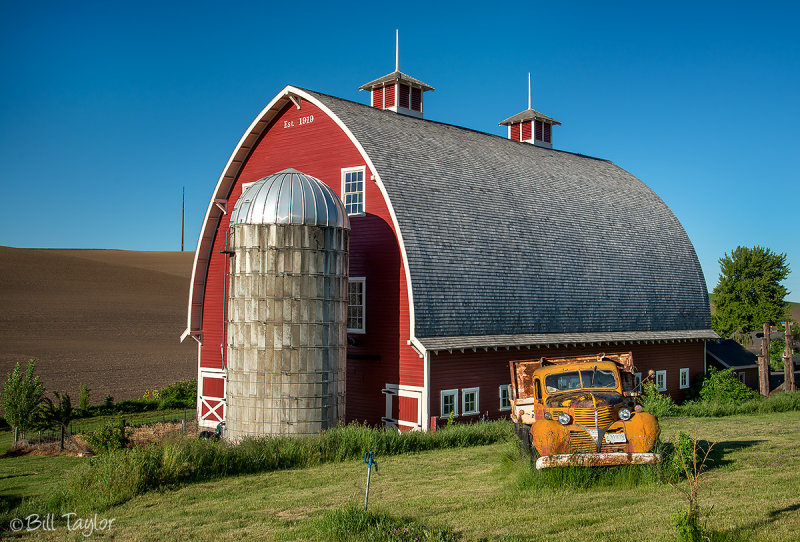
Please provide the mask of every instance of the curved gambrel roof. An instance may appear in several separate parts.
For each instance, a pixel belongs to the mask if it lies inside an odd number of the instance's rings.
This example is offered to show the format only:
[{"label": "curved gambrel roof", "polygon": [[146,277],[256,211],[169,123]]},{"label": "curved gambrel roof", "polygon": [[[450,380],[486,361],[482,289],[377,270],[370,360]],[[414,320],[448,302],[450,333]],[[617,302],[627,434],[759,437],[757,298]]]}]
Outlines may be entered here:
[{"label": "curved gambrel roof", "polygon": [[[632,175],[609,161],[548,149],[458,127],[404,116],[309,91],[346,125],[370,157],[390,199],[404,241],[413,292],[415,336],[425,344],[424,338],[499,335],[694,331],[710,329],[710,313],[706,285],[694,248],[676,217],[653,191]],[[686,334],[694,339],[703,333]]]},{"label": "curved gambrel roof", "polygon": [[[410,289],[412,340],[424,348],[449,348],[490,344],[507,345],[588,341],[697,339],[713,337],[706,286],[696,254],[683,228],[667,206],[642,182],[609,161],[544,148],[454,126],[409,117],[299,88],[285,87],[256,118],[235,149],[214,191],[198,245],[191,284],[187,335],[199,332],[203,291],[214,231],[222,211],[214,200],[227,197],[241,167],[273,117],[289,100],[308,99],[330,114],[360,150],[385,196],[397,231]],[[502,336],[502,343],[489,339]]]}]

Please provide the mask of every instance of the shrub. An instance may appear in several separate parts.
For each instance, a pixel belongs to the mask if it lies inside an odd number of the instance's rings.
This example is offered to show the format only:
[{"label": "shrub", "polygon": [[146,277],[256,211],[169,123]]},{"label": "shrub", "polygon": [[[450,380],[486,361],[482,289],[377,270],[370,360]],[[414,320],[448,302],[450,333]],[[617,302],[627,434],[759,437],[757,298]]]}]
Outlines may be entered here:
[{"label": "shrub", "polygon": [[749,388],[738,379],[733,369],[718,370],[711,366],[707,376],[704,380],[699,394],[701,399],[706,402],[738,403],[756,398],[758,395],[755,391]]},{"label": "shrub", "polygon": [[197,386],[196,378],[177,382],[161,390],[158,397],[153,396],[159,401],[158,406],[159,409],[181,408],[193,408],[196,406]]},{"label": "shrub", "polygon": [[658,391],[655,383],[651,381],[644,383],[644,392],[641,397],[641,403],[644,410],[659,418],[674,415],[676,406],[672,399],[669,395],[663,394]]},{"label": "shrub", "polygon": [[108,422],[97,430],[87,435],[87,442],[97,454],[108,453],[125,448],[128,443],[124,420],[121,419],[116,422]]}]

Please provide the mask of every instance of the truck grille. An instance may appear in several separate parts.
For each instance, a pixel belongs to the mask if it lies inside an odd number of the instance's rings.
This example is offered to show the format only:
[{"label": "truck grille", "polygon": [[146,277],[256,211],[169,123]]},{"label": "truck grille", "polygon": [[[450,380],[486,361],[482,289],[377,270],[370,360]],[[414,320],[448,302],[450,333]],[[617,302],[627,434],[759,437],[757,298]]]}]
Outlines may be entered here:
[{"label": "truck grille", "polygon": [[[595,429],[595,424],[594,409],[588,408],[590,409],[573,409],[575,423],[579,424],[587,428]],[[604,428],[610,426],[615,420],[614,412],[612,407],[601,407],[597,409],[598,417],[597,423],[599,428]]]},{"label": "truck grille", "polygon": [[[570,431],[570,453],[593,453],[597,452],[595,443],[591,435],[581,429],[576,431]],[[607,443],[603,437],[600,451],[604,453],[617,452],[627,452],[627,444],[623,443],[611,444]],[[622,431],[614,431],[615,434]]]}]

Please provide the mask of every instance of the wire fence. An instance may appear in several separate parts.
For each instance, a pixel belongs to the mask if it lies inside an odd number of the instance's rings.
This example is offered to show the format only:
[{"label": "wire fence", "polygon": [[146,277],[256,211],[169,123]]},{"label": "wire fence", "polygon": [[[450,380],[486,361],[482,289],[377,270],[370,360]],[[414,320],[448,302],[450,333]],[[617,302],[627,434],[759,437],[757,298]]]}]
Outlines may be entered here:
[{"label": "wire fence", "polygon": [[[65,429],[65,437],[70,437],[74,435],[84,435],[94,432],[109,422],[118,423],[122,419],[126,427],[140,427],[166,423],[181,424],[180,432],[194,432],[196,428],[197,413],[195,408],[187,408],[179,411],[174,410],[168,411],[153,411],[142,413],[121,414],[110,416],[104,416],[96,418],[80,418],[71,422]],[[29,443],[38,445],[61,441],[61,429],[50,429],[38,431],[29,431],[26,436]]]}]

